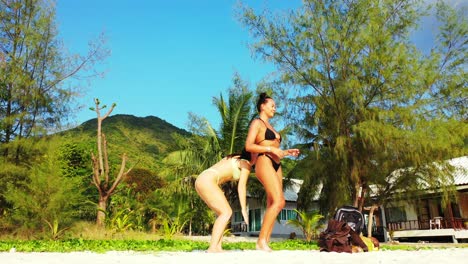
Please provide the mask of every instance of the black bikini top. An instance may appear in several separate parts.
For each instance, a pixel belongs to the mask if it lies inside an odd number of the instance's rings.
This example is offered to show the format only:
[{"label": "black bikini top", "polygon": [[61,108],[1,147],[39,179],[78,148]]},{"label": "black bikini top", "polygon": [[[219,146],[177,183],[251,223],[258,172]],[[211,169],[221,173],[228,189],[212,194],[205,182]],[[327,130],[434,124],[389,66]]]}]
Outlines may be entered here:
[{"label": "black bikini top", "polygon": [[279,137],[280,138],[276,138],[276,136],[275,132],[266,126],[265,122],[260,118],[258,119],[261,120],[263,122],[266,127],[267,128],[265,132],[265,136],[264,139],[259,142],[259,143],[265,140],[274,140],[278,139],[279,141],[280,143],[282,139],[280,134]]}]

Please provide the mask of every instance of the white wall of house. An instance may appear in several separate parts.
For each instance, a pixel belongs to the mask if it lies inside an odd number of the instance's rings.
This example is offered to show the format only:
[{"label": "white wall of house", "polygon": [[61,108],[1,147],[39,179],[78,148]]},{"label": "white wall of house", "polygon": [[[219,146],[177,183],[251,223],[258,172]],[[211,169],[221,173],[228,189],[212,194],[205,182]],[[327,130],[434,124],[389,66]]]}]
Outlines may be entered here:
[{"label": "white wall of house", "polygon": [[[253,235],[258,235],[264,217],[265,211],[265,206],[262,202],[252,198],[248,198],[247,202],[248,206],[249,216],[251,224],[248,234]],[[279,214],[280,221],[276,221],[272,233],[272,237],[289,237],[292,232],[293,232],[299,237],[303,236],[302,231],[294,226],[287,224],[287,219],[281,219],[281,213]],[[236,225],[242,222],[243,220],[239,215],[241,214],[240,210],[240,206],[237,204],[233,205],[233,216],[231,219],[231,225]],[[288,215],[288,211],[294,211],[297,207],[297,203],[294,201],[287,201],[285,206],[282,211],[285,211],[282,216]],[[257,230],[251,231],[254,227],[255,223],[252,223],[254,216],[252,215],[252,211],[260,212],[260,223],[257,223]],[[237,214],[238,216],[236,220],[235,214]],[[290,215],[292,212],[289,212]]]},{"label": "white wall of house", "polygon": [[[301,236],[303,235],[301,230],[291,225],[287,224],[287,220],[280,220],[275,222],[275,225],[272,232],[272,236],[289,237],[289,236],[293,231],[297,236]],[[286,204],[283,210],[290,211],[297,209],[297,205],[296,202],[286,202]],[[281,218],[281,214],[279,217]]]}]

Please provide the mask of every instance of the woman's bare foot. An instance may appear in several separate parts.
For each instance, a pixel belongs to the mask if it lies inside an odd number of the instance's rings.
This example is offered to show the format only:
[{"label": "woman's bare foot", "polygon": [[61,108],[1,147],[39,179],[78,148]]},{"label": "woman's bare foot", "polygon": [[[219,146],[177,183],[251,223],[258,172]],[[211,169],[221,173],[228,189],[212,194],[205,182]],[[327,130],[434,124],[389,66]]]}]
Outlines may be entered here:
[{"label": "woman's bare foot", "polygon": [[272,252],[272,250],[265,241],[257,241],[256,245],[256,249],[259,250],[265,251],[268,252]]}]

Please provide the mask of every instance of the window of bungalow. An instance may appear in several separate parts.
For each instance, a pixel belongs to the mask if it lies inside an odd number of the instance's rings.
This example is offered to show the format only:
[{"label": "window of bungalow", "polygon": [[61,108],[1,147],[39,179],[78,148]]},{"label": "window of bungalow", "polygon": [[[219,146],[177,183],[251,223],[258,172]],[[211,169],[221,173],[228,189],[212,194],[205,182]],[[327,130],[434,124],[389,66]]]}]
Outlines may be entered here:
[{"label": "window of bungalow", "polygon": [[386,217],[388,222],[406,222],[407,220],[406,212],[404,208],[405,207],[391,207],[386,209],[387,213]]},{"label": "window of bungalow", "polygon": [[261,210],[259,209],[252,209],[250,210],[249,211],[249,231],[260,231],[261,225]]},{"label": "window of bungalow", "polygon": [[280,214],[280,220],[286,220],[295,219],[297,218],[297,214],[294,210],[286,209],[282,209],[281,213]]},{"label": "window of bungalow", "polygon": [[235,213],[234,211],[234,222],[243,222],[243,217],[241,212],[240,211],[236,211]]}]

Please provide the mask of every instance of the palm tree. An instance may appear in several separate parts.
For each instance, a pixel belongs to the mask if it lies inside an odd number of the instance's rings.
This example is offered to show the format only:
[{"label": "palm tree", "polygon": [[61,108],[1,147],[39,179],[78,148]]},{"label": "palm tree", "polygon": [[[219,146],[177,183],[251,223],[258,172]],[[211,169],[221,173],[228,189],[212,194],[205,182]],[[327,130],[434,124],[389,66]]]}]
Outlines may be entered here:
[{"label": "palm tree", "polygon": [[[234,87],[230,88],[227,102],[221,93],[219,97],[213,97],[213,102],[217,109],[221,117],[221,123],[219,133],[217,134],[220,145],[221,156],[225,156],[229,154],[240,153],[244,146],[249,126],[249,122],[253,116],[251,104],[252,94],[247,88],[247,86],[240,78],[237,74],[234,77]],[[234,201],[238,200],[237,187],[237,183],[231,181],[231,183],[223,185],[223,190],[230,201]]]},{"label": "palm tree", "polygon": [[250,120],[253,115],[251,104],[252,92],[248,90],[247,86],[236,73],[234,77],[234,86],[228,90],[228,100],[226,101],[222,93],[219,97],[213,97],[213,103],[216,107],[221,117],[221,122],[219,131],[213,128],[206,118],[197,116],[190,113],[189,118],[189,129],[192,134],[191,138],[181,137],[176,138],[176,142],[181,150],[170,153],[162,162],[169,167],[165,173],[176,175],[183,177],[190,175],[196,175],[213,164],[217,162],[224,156],[234,153],[240,152],[244,146]]},{"label": "palm tree", "polygon": [[[218,132],[205,118],[190,114],[190,122],[189,126],[192,136],[188,138],[176,137],[175,140],[181,150],[170,153],[163,161],[166,167],[163,173],[170,177],[175,177],[176,180],[185,179],[192,179],[202,171],[220,160],[223,156],[241,151],[244,145],[247,134],[249,123],[248,123],[252,116],[251,102],[252,94],[248,89],[246,85],[237,74],[234,77],[234,86],[228,90],[228,100],[226,101],[222,94],[218,97],[213,97],[213,102],[217,109],[221,117],[221,124]],[[224,187],[228,199],[233,200],[237,198],[236,186],[231,184],[226,184]],[[184,188],[177,191],[188,192],[184,194],[191,199],[189,205],[198,204],[192,199],[199,199],[194,193],[194,188]],[[191,225],[192,221],[189,219],[189,229],[191,230]],[[192,208],[194,211],[198,208]]]},{"label": "palm tree", "polygon": [[214,105],[216,106],[221,117],[221,125],[218,137],[221,149],[224,155],[236,152],[240,152],[244,145],[248,130],[249,122],[252,116],[252,110],[250,102],[251,102],[252,94],[248,89],[246,85],[237,74],[234,77],[234,87],[229,89],[229,95],[227,103],[221,93],[219,97],[214,97],[213,100]]},{"label": "palm tree", "polygon": [[299,216],[295,219],[291,219],[287,221],[287,224],[289,224],[302,230],[304,236],[307,242],[310,242],[315,236],[318,232],[319,229],[323,227],[323,224],[320,223],[320,221],[324,216],[320,214],[316,211],[308,212],[304,211],[294,210],[297,214]]}]

